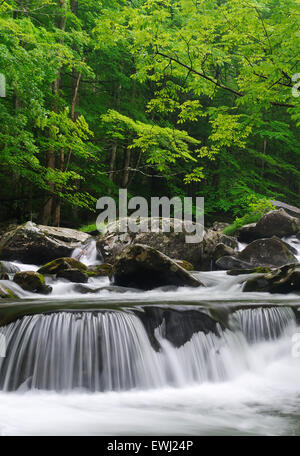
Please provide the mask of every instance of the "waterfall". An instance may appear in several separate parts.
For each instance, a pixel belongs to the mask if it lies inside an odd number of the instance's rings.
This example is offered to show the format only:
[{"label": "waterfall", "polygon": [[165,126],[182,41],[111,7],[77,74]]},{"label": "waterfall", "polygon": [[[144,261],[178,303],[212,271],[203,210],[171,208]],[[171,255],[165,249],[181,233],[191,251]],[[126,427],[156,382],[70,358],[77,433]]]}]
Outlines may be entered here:
[{"label": "waterfall", "polygon": [[231,321],[243,334],[246,338],[248,342],[256,343],[265,340],[274,340],[281,336],[283,333],[290,325],[295,324],[295,315],[292,309],[287,307],[258,307],[260,308],[244,309],[236,311],[231,317]]},{"label": "waterfall", "polygon": [[142,389],[158,388],[171,385],[175,387],[198,383],[223,381],[234,377],[248,368],[251,362],[247,340],[252,342],[277,338],[294,318],[291,308],[274,308],[238,310],[231,317],[237,331],[223,330],[217,323],[215,332],[198,331],[191,334],[186,342],[177,348],[168,341],[164,326],[164,322],[157,326],[154,332],[157,343],[156,351],[141,320],[135,313],[119,311],[60,312],[27,316],[1,328],[1,334],[5,337],[7,353],[5,358],[0,358],[0,389],[7,391],[22,389],[38,389],[62,391],[73,390],[77,388],[92,391],[123,391],[135,388]]},{"label": "waterfall", "polygon": [[81,246],[76,248],[73,252],[72,254],[72,258],[74,258],[80,261],[86,265],[88,266],[91,265],[98,264],[103,262],[103,258],[101,258],[97,250],[96,245],[96,241],[95,239],[91,239],[86,243]]}]

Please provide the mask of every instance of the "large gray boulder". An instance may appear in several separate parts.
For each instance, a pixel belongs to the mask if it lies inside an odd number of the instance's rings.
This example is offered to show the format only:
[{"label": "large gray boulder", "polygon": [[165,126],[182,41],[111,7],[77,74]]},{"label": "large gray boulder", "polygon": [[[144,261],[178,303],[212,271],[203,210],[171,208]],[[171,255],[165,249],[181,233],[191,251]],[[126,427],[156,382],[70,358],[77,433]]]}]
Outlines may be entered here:
[{"label": "large gray boulder", "polygon": [[265,238],[269,238],[276,236],[280,238],[287,237],[294,235],[300,231],[300,218],[291,216],[282,208],[277,210],[271,211],[260,218],[256,224],[254,223],[242,226],[237,232],[237,236],[240,242],[250,242],[257,239]]},{"label": "large gray boulder", "polygon": [[17,260],[26,263],[42,264],[60,257],[66,257],[70,256],[75,248],[79,246],[90,238],[88,234],[72,229],[37,225],[31,222],[26,223],[6,233],[1,237],[0,244],[0,259],[9,260]]},{"label": "large gray boulder", "polygon": [[241,269],[247,269],[247,270],[253,266],[248,262],[243,261],[233,256],[227,255],[221,257],[216,261],[216,265],[218,269],[224,270]]},{"label": "large gray boulder", "polygon": [[[156,219],[161,232],[152,232],[152,231],[136,233],[130,232],[120,233],[120,225],[123,219],[118,220],[108,225],[105,233],[99,236],[97,242],[97,250],[103,257],[105,262],[113,263],[118,255],[127,247],[131,245],[138,244],[147,245],[156,249],[175,260],[185,260],[191,263],[196,270],[210,270],[212,264],[214,251],[219,242],[234,248],[238,245],[235,239],[225,235],[222,232],[213,230],[204,230],[203,240],[198,243],[186,243],[186,235],[190,235],[182,225],[182,232],[174,232],[174,219]],[[161,227],[170,223],[171,228],[170,232],[164,232]],[[143,219],[145,224],[150,228],[152,218]]]},{"label": "large gray boulder", "polygon": [[263,275],[258,276],[248,279],[244,286],[243,291],[246,292],[260,292],[281,293],[300,292],[300,264],[289,264]]},{"label": "large gray boulder", "polygon": [[286,264],[293,263],[298,263],[298,260],[292,252],[290,248],[286,243],[275,237],[272,238],[258,239],[249,244],[245,249],[238,253],[237,258],[254,266],[261,266],[278,267]]},{"label": "large gray boulder", "polygon": [[270,237],[274,236],[283,237],[291,236],[297,233],[300,229],[300,219],[290,216],[284,209],[280,209],[275,211],[271,211],[264,215],[257,223],[255,229],[257,233],[260,238],[265,237]]},{"label": "large gray boulder", "polygon": [[116,260],[112,272],[112,277],[115,285],[137,288],[147,290],[167,285],[198,287],[204,285],[190,273],[170,258],[157,250],[146,245],[135,244],[125,248]]}]

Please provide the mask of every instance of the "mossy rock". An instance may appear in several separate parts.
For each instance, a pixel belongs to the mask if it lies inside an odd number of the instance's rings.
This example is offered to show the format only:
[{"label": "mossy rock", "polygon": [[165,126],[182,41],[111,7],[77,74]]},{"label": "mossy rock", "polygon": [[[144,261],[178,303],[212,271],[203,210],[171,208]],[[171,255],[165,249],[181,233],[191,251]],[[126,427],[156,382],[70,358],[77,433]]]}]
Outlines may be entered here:
[{"label": "mossy rock", "polygon": [[91,277],[103,277],[110,276],[112,271],[113,266],[111,264],[107,263],[104,263],[99,265],[90,267],[86,272],[87,275]]},{"label": "mossy rock", "polygon": [[247,274],[264,273],[268,273],[272,271],[272,269],[267,267],[254,267],[256,268],[248,269],[235,269],[227,271],[227,274],[233,276],[235,276],[243,274]]},{"label": "mossy rock", "polygon": [[74,258],[66,257],[61,257],[63,258],[58,258],[52,261],[47,263],[40,268],[39,267],[38,273],[47,274],[56,274],[64,270],[72,269],[76,269],[86,273],[87,269],[87,266],[82,263]]},{"label": "mossy rock", "polygon": [[4,298],[11,299],[19,299],[11,290],[2,284],[0,282],[0,299],[6,299]]},{"label": "mossy rock", "polygon": [[175,260],[176,264],[177,264],[182,267],[186,270],[189,271],[193,271],[194,269],[194,268],[193,264],[188,261],[184,260]]},{"label": "mossy rock", "polygon": [[13,281],[19,285],[23,289],[27,291],[45,294],[49,294],[53,289],[45,284],[45,278],[41,273],[37,273],[33,271],[24,271],[22,272],[17,272],[14,276]]}]

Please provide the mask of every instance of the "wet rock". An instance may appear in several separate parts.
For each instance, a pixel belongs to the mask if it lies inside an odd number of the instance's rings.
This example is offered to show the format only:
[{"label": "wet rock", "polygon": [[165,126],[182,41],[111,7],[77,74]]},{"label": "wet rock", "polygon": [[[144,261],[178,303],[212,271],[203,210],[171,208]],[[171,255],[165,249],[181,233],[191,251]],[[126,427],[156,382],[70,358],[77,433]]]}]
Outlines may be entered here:
[{"label": "wet rock", "polygon": [[236,253],[234,249],[222,243],[219,243],[216,247],[214,251],[213,256],[214,261],[216,261],[220,258],[224,256],[235,256]]},{"label": "wet rock", "polygon": [[195,278],[187,271],[170,258],[157,250],[146,245],[135,244],[126,248],[116,260],[113,268],[112,275],[115,284],[121,286],[127,286],[147,290],[167,285],[198,287],[203,285],[200,281]]},{"label": "wet rock", "polygon": [[248,269],[237,269],[229,270],[227,271],[227,275],[235,276],[245,274],[252,274],[263,273],[267,273],[271,272],[271,268],[265,267],[254,267],[256,268]]},{"label": "wet rock", "polygon": [[43,274],[57,274],[62,271],[64,271],[70,269],[77,269],[83,272],[87,271],[88,267],[79,261],[73,258],[65,257],[61,257],[63,258],[58,258],[46,264],[40,268],[39,268],[37,272]]},{"label": "wet rock", "polygon": [[80,283],[87,283],[88,281],[88,275],[80,270],[79,269],[71,268],[72,269],[67,269],[59,271],[56,276],[58,278],[62,278],[67,280],[71,282]]},{"label": "wet rock", "polygon": [[91,266],[89,267],[87,272],[88,276],[97,277],[101,277],[110,276],[112,271],[113,266],[111,264],[107,263],[103,263],[103,264]]},{"label": "wet rock", "polygon": [[0,283],[0,299],[6,299],[4,298],[11,299],[19,299],[11,290],[4,285]]},{"label": "wet rock", "polygon": [[93,294],[98,293],[102,291],[106,291],[118,293],[135,292],[141,292],[143,291],[135,288],[124,287],[111,285],[95,288],[85,285],[77,285],[74,287],[74,291],[78,293],[85,294]]},{"label": "wet rock", "polygon": [[283,294],[295,292],[300,292],[300,264],[289,264],[261,276],[248,279],[244,286],[243,291],[246,292],[260,292],[279,293],[283,293]]},{"label": "wet rock", "polygon": [[17,272],[14,276],[13,281],[19,285],[24,290],[36,293],[49,294],[52,290],[52,288],[46,285],[44,277],[42,274],[31,271],[25,271],[21,272]]},{"label": "wet rock", "polygon": [[249,263],[253,266],[263,266],[276,267],[284,265],[290,263],[297,263],[298,261],[287,245],[279,239],[275,237],[272,238],[260,239],[254,241],[245,248],[245,249],[238,253],[238,259]]},{"label": "wet rock", "polygon": [[88,234],[75,230],[67,228],[62,228],[38,225],[28,221],[27,223],[7,232],[1,237],[0,244],[0,258],[6,260],[17,260],[26,263],[31,263],[40,264],[61,257],[70,256],[75,248],[78,247],[90,237]]},{"label": "wet rock", "polygon": [[243,269],[248,269],[252,267],[252,265],[248,262],[242,261],[242,260],[232,256],[224,256],[220,258],[215,262],[215,263],[217,267],[218,268],[222,270]]}]

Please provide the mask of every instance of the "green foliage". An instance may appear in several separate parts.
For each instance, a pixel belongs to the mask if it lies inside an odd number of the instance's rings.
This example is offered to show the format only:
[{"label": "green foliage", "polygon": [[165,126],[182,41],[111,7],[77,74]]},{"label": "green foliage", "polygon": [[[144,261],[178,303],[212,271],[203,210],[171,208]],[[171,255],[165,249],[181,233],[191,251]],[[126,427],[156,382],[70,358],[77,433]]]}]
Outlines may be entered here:
[{"label": "green foliage", "polygon": [[[298,0],[202,0],[195,2],[188,0],[142,0],[133,3],[116,0],[85,0],[81,2],[65,0],[28,0],[22,2],[11,0],[0,3],[0,72],[7,76],[6,98],[0,98],[0,200],[0,219],[11,218],[41,220],[48,201],[52,203],[51,223],[58,203],[62,205],[62,222],[76,226],[83,220],[91,220],[97,198],[107,194],[117,197],[119,187],[126,186],[131,195],[152,196],[205,196],[206,220],[246,216],[251,220],[268,209],[267,199],[280,199],[299,206],[300,158],[299,143],[300,99],[292,96],[292,75],[298,71],[300,51],[299,19],[300,7]],[[249,201],[254,193],[260,200]]]},{"label": "green foliage", "polygon": [[242,217],[238,217],[234,220],[233,224],[225,228],[223,232],[227,235],[234,235],[238,229],[247,224],[256,223],[262,216],[268,212],[277,209],[267,198],[258,198],[256,194],[252,194],[247,196],[245,200],[245,204],[244,209],[245,213]]}]

